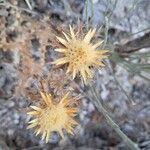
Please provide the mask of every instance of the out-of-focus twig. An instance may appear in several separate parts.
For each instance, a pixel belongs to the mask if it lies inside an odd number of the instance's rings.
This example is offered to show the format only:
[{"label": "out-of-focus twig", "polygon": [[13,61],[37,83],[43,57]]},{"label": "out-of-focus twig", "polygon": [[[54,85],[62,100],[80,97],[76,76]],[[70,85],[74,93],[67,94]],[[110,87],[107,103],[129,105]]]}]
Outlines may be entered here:
[{"label": "out-of-focus twig", "polygon": [[146,32],[144,31],[149,32],[150,30],[150,26],[148,27],[143,29],[139,31],[129,34],[129,36],[132,36],[138,34],[142,32]]},{"label": "out-of-focus twig", "polygon": [[75,17],[75,18],[79,16],[73,12],[69,3],[69,1],[65,0],[61,0],[64,5],[67,15],[70,16]]},{"label": "out-of-focus twig", "polygon": [[19,7],[11,4],[11,3],[3,1],[0,3],[0,6],[10,7],[16,10],[24,11],[34,15],[40,15],[38,13],[28,9]]},{"label": "out-of-focus twig", "polygon": [[147,48],[150,47],[150,32],[149,32],[144,35],[138,38],[132,39],[134,40],[129,41],[126,43],[122,45],[116,45],[115,51],[119,53],[120,55],[125,56],[126,54],[134,52],[139,50],[143,48]]},{"label": "out-of-focus twig", "polygon": [[32,10],[32,7],[29,1],[30,0],[25,0],[26,3],[30,10]]}]

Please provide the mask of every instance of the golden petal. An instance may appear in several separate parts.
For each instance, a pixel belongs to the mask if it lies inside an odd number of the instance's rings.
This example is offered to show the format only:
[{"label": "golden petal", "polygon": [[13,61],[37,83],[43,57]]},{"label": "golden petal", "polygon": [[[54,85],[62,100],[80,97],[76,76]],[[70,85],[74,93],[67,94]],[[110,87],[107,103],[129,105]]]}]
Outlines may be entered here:
[{"label": "golden petal", "polygon": [[74,79],[75,78],[77,73],[77,69],[75,68],[74,67],[73,72],[72,76],[73,74],[72,79]]},{"label": "golden petal", "polygon": [[86,71],[82,69],[81,68],[80,73],[83,78],[83,80],[86,84],[87,77],[85,72]]},{"label": "golden petal", "polygon": [[37,130],[37,129],[35,129],[34,133],[36,136]]},{"label": "golden petal", "polygon": [[101,61],[97,60],[96,59],[93,63],[96,65],[100,66],[101,65]]},{"label": "golden petal", "polygon": [[71,117],[76,116],[77,116],[77,112],[72,112],[70,113],[67,114]]},{"label": "golden petal", "polygon": [[100,62],[99,65],[103,67],[104,66],[106,65],[102,62]]},{"label": "golden petal", "polygon": [[68,50],[66,49],[61,48],[59,49],[55,49],[55,51],[62,53],[64,53]]},{"label": "golden petal", "polygon": [[74,125],[79,125],[79,123],[73,119],[70,119],[69,122]]},{"label": "golden petal", "polygon": [[91,37],[93,37],[96,31],[96,28],[92,30],[91,33]]},{"label": "golden petal", "polygon": [[26,114],[30,115],[38,115],[40,113],[37,111],[31,111]]},{"label": "golden petal", "polygon": [[42,135],[42,139],[43,141],[46,137],[46,131],[44,131]]},{"label": "golden petal", "polygon": [[69,106],[69,104],[70,104],[68,99],[65,99],[63,103],[64,106]]},{"label": "golden petal", "polygon": [[103,55],[99,58],[102,59],[108,58],[108,55]]},{"label": "golden petal", "polygon": [[69,71],[70,73],[73,67],[72,66],[72,65],[69,64],[69,65],[66,72],[68,75]]},{"label": "golden petal", "polygon": [[72,113],[76,113],[77,111],[77,109],[75,108],[69,108],[65,111],[69,114]]},{"label": "golden petal", "polygon": [[34,123],[33,124],[38,122],[38,119],[34,119],[28,122],[30,124]]},{"label": "golden petal", "polygon": [[46,95],[42,92],[40,90],[40,94],[43,100],[47,99],[46,98]]},{"label": "golden petal", "polygon": [[51,103],[50,99],[47,99],[46,93],[45,95],[43,92],[40,92],[42,98],[48,107]]},{"label": "golden petal", "polygon": [[101,41],[97,43],[92,46],[93,49],[95,49],[101,45],[104,41]]},{"label": "golden petal", "polygon": [[66,131],[72,135],[74,135],[73,130],[73,128],[69,125],[65,128],[66,130]]},{"label": "golden petal", "polygon": [[67,99],[69,95],[70,92],[67,92],[61,100],[60,103],[63,104],[61,103],[66,104],[68,101],[68,99]]},{"label": "golden petal", "polygon": [[70,41],[70,40],[67,34],[63,32],[64,35],[68,42]]},{"label": "golden petal", "polygon": [[30,106],[31,108],[39,112],[43,111],[42,110],[42,109],[36,106]]},{"label": "golden petal", "polygon": [[38,125],[36,124],[31,124],[27,126],[27,129],[33,128]]},{"label": "golden petal", "polygon": [[69,45],[68,44],[68,42],[62,38],[60,37],[56,37],[59,41],[61,43],[65,46]]},{"label": "golden petal", "polygon": [[92,78],[93,76],[90,69],[88,68],[90,67],[85,67],[85,70],[89,77]]},{"label": "golden petal", "polygon": [[109,52],[109,50],[99,50],[97,51],[99,55],[101,55]]},{"label": "golden petal", "polygon": [[36,136],[40,134],[41,132],[41,130],[39,128],[36,133]]},{"label": "golden petal", "polygon": [[85,42],[88,41],[89,37],[90,39],[91,30],[91,28],[85,36],[84,39]]},{"label": "golden petal", "polygon": [[58,131],[62,139],[64,139],[64,135],[62,129],[59,129]]},{"label": "golden petal", "polygon": [[77,116],[77,113],[69,113],[68,115],[71,117],[73,117]]},{"label": "golden petal", "polygon": [[63,57],[65,58],[60,58],[54,61],[53,64],[60,65],[64,65],[62,64],[68,63],[68,62],[67,58]]},{"label": "golden petal", "polygon": [[46,143],[48,143],[49,138],[50,134],[50,131],[47,131],[46,136]]},{"label": "golden petal", "polygon": [[[77,104],[76,100],[67,99],[67,98],[63,100],[63,105],[66,106],[71,106],[71,105],[75,104],[76,105]],[[71,108],[72,107],[70,107],[70,108]],[[68,109],[68,108],[67,107],[67,109]]]},{"label": "golden petal", "polygon": [[90,29],[84,38],[84,40],[83,41],[87,43],[88,43],[92,40],[91,39],[94,35],[96,31],[96,29],[90,30],[92,29]]},{"label": "golden petal", "polygon": [[47,94],[46,92],[46,100],[48,105],[51,105],[52,103],[51,94]]}]

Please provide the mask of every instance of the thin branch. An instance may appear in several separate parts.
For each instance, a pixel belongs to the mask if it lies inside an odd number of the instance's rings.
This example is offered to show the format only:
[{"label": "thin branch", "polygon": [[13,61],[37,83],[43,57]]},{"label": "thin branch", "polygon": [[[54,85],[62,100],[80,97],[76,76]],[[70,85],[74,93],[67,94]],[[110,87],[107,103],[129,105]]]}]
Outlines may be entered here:
[{"label": "thin branch", "polygon": [[30,13],[30,14],[39,15],[38,13],[31,10],[25,8],[19,7],[16,6],[11,4],[11,3],[3,1],[4,2],[0,3],[0,6],[5,6],[6,7],[7,6],[12,8],[16,10],[24,11]]},{"label": "thin branch", "polygon": [[105,19],[105,37],[104,42],[102,48],[103,49],[106,45],[108,39],[108,35],[109,25],[109,20],[106,16]]},{"label": "thin branch", "polygon": [[88,12],[89,0],[86,0],[85,3],[86,9],[85,7],[86,15],[86,29],[88,32],[89,27],[89,23]]},{"label": "thin branch", "polygon": [[119,54],[123,54],[123,55],[137,51],[143,48],[147,48],[150,47],[150,41],[149,43],[150,39],[150,32],[147,33],[143,36],[130,41],[129,41],[123,45],[116,45],[115,51],[119,53]]},{"label": "thin branch", "polygon": [[29,1],[27,0],[25,0],[26,3],[30,10],[32,10],[32,7]]},{"label": "thin branch", "polygon": [[141,150],[137,147],[139,146],[136,144],[122,132],[120,128],[113,120],[110,116],[108,112],[106,110],[102,105],[98,98],[97,97],[93,86],[89,85],[93,96],[95,97],[93,98],[91,98],[92,103],[94,101],[96,108],[97,106],[98,111],[102,113],[105,118],[107,122],[114,130],[123,140],[126,144],[129,149],[134,150]]}]

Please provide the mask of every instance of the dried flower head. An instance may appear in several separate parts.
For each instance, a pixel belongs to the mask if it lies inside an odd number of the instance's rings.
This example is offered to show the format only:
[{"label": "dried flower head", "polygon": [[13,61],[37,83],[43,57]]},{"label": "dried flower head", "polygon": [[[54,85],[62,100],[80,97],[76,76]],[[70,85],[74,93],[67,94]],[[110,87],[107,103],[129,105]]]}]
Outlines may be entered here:
[{"label": "dried flower head", "polygon": [[92,78],[92,73],[90,69],[91,66],[97,67],[101,67],[104,66],[102,60],[107,57],[106,52],[107,54],[108,50],[97,50],[97,49],[102,43],[102,41],[99,42],[95,44],[93,44],[90,42],[96,31],[96,29],[90,29],[84,38],[78,37],[75,34],[71,26],[70,27],[70,34],[69,36],[63,32],[65,39],[58,37],[57,38],[61,44],[62,43],[64,46],[64,48],[55,49],[55,51],[59,52],[64,54],[64,57],[58,59],[53,62],[54,64],[59,65],[68,64],[68,66],[67,73],[71,72],[73,79],[74,79],[78,73],[80,74],[83,79],[84,82],[86,82],[87,78]]},{"label": "dried flower head", "polygon": [[32,128],[35,127],[35,131],[36,135],[41,134],[42,134],[42,140],[46,139],[46,143],[47,143],[51,132],[56,131],[60,134],[63,139],[64,135],[62,130],[65,129],[68,133],[73,134],[73,126],[77,124],[78,124],[73,118],[76,114],[77,110],[76,108],[71,106],[71,105],[75,103],[75,101],[71,101],[68,97],[68,93],[57,103],[53,101],[51,96],[50,94],[46,94],[41,92],[41,95],[43,102],[44,105],[40,107],[35,106],[31,106],[32,110],[29,112],[28,113],[29,115],[34,116],[34,119],[29,122],[28,128]]}]

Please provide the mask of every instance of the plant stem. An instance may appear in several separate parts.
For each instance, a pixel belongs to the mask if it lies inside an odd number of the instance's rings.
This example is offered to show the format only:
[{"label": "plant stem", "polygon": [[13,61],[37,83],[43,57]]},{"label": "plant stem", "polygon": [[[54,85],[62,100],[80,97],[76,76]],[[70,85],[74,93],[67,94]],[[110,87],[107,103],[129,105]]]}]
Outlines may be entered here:
[{"label": "plant stem", "polygon": [[89,26],[89,22],[88,13],[89,1],[90,0],[86,0],[85,2],[86,10],[85,8],[86,14],[86,29],[88,32]]},{"label": "plant stem", "polygon": [[113,120],[110,116],[106,109],[103,107],[100,101],[97,96],[96,92],[93,86],[90,86],[91,91],[94,97],[95,98],[91,100],[94,100],[95,106],[97,107],[98,111],[102,113],[105,118],[107,122],[113,129],[123,140],[126,144],[129,149],[132,150],[141,150],[137,147],[139,146],[135,143],[122,132],[120,128]]}]

